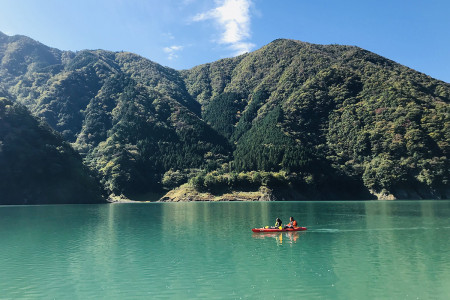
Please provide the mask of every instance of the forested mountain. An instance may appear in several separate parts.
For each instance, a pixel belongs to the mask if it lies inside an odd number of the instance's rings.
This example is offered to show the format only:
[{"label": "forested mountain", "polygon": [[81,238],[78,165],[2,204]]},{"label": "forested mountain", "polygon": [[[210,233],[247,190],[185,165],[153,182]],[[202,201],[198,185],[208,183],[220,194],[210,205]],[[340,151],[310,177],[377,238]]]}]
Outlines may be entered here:
[{"label": "forested mountain", "polygon": [[200,106],[188,93],[179,72],[164,67],[131,53],[116,53],[99,50],[95,51],[65,52],[50,48],[28,38],[20,36],[8,37],[3,35],[0,39],[0,82],[5,90],[16,97],[17,101],[27,106],[35,115],[43,118],[81,153],[86,163],[100,174],[103,184],[112,192],[129,196],[159,189],[162,175],[171,169],[178,170],[212,169],[216,168],[219,164],[230,159],[231,148],[227,140],[200,119]]},{"label": "forested mountain", "polygon": [[106,201],[103,195],[103,189],[91,172],[83,165],[82,160],[78,153],[66,142],[43,122],[33,117],[25,107],[17,103],[12,102],[0,96],[0,204],[45,204],[68,203],[101,203]]},{"label": "forested mountain", "polygon": [[178,186],[188,180],[197,189],[216,193],[232,189],[257,189],[264,185],[276,191],[298,191],[314,199],[370,198],[368,191],[381,197],[412,198],[450,198],[449,176],[450,126],[450,85],[357,47],[333,45],[315,45],[292,40],[277,40],[254,52],[181,71],[164,67],[132,53],[97,50],[73,52],[59,51],[22,36],[9,37],[0,33],[0,89],[28,107],[33,114],[43,118],[81,153],[86,164],[98,172],[106,188],[113,192],[131,197],[151,191]]},{"label": "forested mountain", "polygon": [[[277,40],[261,49],[249,54],[204,65],[182,72],[189,92],[202,104],[204,118],[216,129],[235,143],[233,166],[238,171],[262,170],[295,173],[298,180],[318,184],[330,184],[330,179],[336,178],[359,181],[375,193],[392,194],[399,198],[448,197],[449,180],[450,106],[450,85],[442,82],[372,53],[356,47],[334,45],[322,46],[290,40]],[[227,109],[225,113],[217,108]]]}]

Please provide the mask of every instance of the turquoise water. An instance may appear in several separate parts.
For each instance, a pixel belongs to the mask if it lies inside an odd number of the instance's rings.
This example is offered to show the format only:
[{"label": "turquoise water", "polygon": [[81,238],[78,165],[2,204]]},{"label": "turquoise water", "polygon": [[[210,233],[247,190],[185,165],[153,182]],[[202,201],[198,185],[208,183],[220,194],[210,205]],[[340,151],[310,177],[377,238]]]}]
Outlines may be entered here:
[{"label": "turquoise water", "polygon": [[[450,201],[382,202],[384,201],[362,202],[165,203],[135,204],[36,206],[0,206],[0,298],[84,299],[88,298],[129,299],[143,298],[200,299],[449,299],[450,292]],[[309,230],[301,233],[253,234],[250,228],[272,224],[277,216],[287,223],[290,214]]]}]

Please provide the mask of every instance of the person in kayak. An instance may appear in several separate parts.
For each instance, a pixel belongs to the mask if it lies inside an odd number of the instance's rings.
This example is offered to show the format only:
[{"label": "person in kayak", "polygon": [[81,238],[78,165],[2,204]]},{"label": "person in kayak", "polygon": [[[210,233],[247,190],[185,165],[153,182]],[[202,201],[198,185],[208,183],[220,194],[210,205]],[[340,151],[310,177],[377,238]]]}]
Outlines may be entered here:
[{"label": "person in kayak", "polygon": [[283,227],[282,228],[282,223],[281,219],[277,218],[276,219],[275,226],[270,226],[272,227],[267,226],[264,228],[277,229],[282,229]]},{"label": "person in kayak", "polygon": [[284,227],[287,228],[292,228],[297,227],[297,221],[295,221],[293,217],[290,217],[290,222]]},{"label": "person in kayak", "polygon": [[281,227],[282,227],[282,220],[278,218],[276,218],[276,222],[274,227],[276,228]]}]

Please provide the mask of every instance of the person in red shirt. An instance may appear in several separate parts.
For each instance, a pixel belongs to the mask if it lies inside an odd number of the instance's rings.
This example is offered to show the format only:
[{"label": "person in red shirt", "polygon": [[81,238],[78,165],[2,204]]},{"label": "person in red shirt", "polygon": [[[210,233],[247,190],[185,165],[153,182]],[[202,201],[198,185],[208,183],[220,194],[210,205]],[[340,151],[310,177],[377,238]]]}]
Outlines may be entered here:
[{"label": "person in red shirt", "polygon": [[293,217],[290,217],[290,221],[286,226],[285,228],[292,228],[297,227],[297,221],[295,221]]}]

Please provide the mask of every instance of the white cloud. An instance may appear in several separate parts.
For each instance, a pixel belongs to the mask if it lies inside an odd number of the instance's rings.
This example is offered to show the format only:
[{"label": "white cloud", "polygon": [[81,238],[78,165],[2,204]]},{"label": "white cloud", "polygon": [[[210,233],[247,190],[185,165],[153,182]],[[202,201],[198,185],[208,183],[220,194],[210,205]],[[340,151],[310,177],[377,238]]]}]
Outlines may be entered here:
[{"label": "white cloud", "polygon": [[255,45],[249,42],[244,42],[251,37],[250,28],[250,20],[251,22],[250,12],[251,0],[222,0],[218,2],[218,7],[215,8],[203,13],[198,14],[194,16],[193,21],[215,20],[221,27],[222,31],[221,38],[217,41],[221,44],[229,45],[231,49],[235,50],[235,55],[242,54],[251,50]]},{"label": "white cloud", "polygon": [[174,60],[172,59],[178,58],[178,56],[177,52],[181,51],[185,47],[177,45],[173,45],[168,47],[163,48],[163,51],[168,54],[168,59],[170,60]]},{"label": "white cloud", "polygon": [[172,40],[176,39],[175,38],[174,35],[170,32],[166,32],[168,33],[162,33],[162,36],[167,39]]},{"label": "white cloud", "polygon": [[239,55],[244,53],[249,52],[255,47],[255,44],[247,42],[237,42],[239,43],[235,43],[230,46],[231,49],[235,50],[236,55]]}]

